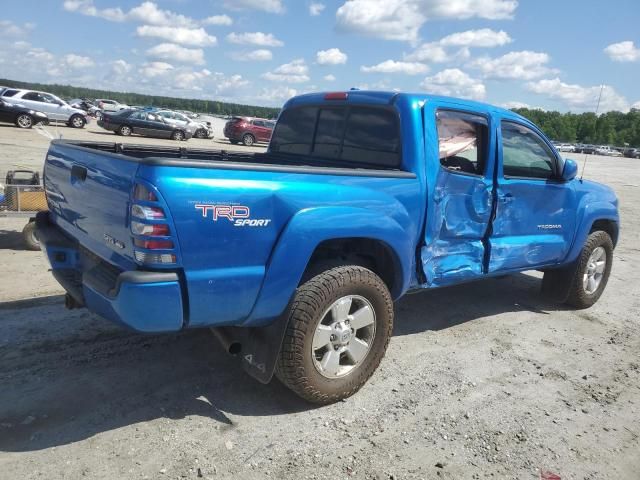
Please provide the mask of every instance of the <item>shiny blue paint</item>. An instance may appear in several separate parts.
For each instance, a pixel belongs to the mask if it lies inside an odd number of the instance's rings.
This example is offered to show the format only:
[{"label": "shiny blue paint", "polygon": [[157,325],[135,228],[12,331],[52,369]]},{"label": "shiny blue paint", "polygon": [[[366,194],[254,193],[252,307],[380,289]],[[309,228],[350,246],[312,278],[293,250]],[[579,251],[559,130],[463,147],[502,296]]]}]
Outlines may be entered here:
[{"label": "shiny blue paint", "polygon": [[84,283],[83,290],[85,304],[88,309],[109,320],[141,332],[154,333],[176,331],[183,327],[183,309],[180,286],[178,282],[158,282],[144,284],[122,283],[117,296],[113,298],[107,297]]},{"label": "shiny blue paint", "polygon": [[[179,273],[179,282],[125,286],[116,298],[107,297],[85,286],[85,300],[91,310],[142,331],[164,331],[184,328],[227,325],[250,326],[266,325],[282,312],[290,300],[316,247],[324,241],[348,238],[364,238],[378,241],[390,251],[395,271],[392,295],[397,299],[410,288],[434,288],[507,272],[561,265],[575,259],[594,221],[607,218],[617,223],[617,200],[609,188],[577,180],[543,182],[502,178],[499,123],[506,118],[536,129],[531,123],[512,112],[479,103],[420,94],[348,91],[348,99],[325,101],[322,93],[291,98],[284,108],[308,104],[341,103],[391,106],[399,113],[402,135],[403,169],[415,177],[389,178],[372,175],[335,174],[312,169],[304,172],[273,171],[200,166],[185,167],[142,163],[119,155],[53,142],[48,156],[45,179],[54,224],[80,244],[122,271],[144,268],[134,260],[129,214],[134,183],[142,183],[155,192],[166,214],[178,261],[168,268]],[[490,132],[489,159],[485,176],[463,175],[443,169],[439,164],[435,112],[439,109],[454,109],[485,116]],[[196,204],[249,206],[252,219],[269,219],[267,227],[237,227],[228,219],[204,217]],[[68,175],[72,165],[86,165],[89,177],[85,183],[72,182]],[[126,248],[118,250],[102,241],[105,233],[124,242]],[[561,230],[539,230],[537,225],[562,224]]]}]

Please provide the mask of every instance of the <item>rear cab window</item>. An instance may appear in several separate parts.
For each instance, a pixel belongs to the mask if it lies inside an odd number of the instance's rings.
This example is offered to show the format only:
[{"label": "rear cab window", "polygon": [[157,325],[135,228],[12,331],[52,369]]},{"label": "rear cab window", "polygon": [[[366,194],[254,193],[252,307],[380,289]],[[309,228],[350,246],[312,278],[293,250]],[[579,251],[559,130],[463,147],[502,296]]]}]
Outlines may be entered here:
[{"label": "rear cab window", "polygon": [[401,144],[399,114],[392,108],[371,106],[322,106],[296,107],[283,111],[276,125],[270,145],[270,152],[275,153],[306,156],[306,163],[328,163],[335,165],[348,167],[386,169],[399,169],[401,162]]}]

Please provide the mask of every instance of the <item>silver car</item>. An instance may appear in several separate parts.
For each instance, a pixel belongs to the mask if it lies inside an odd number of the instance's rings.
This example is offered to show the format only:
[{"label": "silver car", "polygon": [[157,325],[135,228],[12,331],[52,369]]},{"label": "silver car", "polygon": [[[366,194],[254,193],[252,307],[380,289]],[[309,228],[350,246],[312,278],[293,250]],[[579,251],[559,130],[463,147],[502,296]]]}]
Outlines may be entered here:
[{"label": "silver car", "polygon": [[1,93],[2,100],[8,103],[13,104],[20,105],[30,109],[43,112],[48,115],[50,121],[63,122],[69,126],[75,128],[83,128],[87,122],[87,113],[80,109],[74,108],[58,97],[50,93],[23,89],[5,88]]},{"label": "silver car", "polygon": [[186,128],[187,127],[193,130],[195,138],[213,138],[213,132],[210,126],[205,122],[196,122],[184,114],[179,112],[168,110],[160,110],[155,112],[158,115],[164,118],[166,122],[175,125],[179,125]]}]

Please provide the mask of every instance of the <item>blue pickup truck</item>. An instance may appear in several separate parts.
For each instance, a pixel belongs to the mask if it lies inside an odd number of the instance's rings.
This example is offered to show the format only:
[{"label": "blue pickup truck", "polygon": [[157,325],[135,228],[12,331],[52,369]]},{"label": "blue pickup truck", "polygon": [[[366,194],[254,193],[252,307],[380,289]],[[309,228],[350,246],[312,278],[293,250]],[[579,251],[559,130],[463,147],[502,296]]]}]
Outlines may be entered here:
[{"label": "blue pickup truck", "polygon": [[619,230],[618,201],[610,187],[576,178],[577,163],[563,159],[535,125],[513,112],[480,103],[422,94],[353,91],[311,94],[291,98],[282,109],[266,154],[248,154],[186,148],[54,140],[47,153],[44,180],[50,212],[37,216],[37,231],[55,276],[66,290],[68,308],[84,307],[104,317],[141,332],[173,332],[189,328],[209,328],[230,352],[237,353],[245,370],[259,380],[268,383],[274,373],[285,385],[307,400],[318,403],[333,402],[353,394],[369,379],[383,358],[391,335],[394,315],[393,302],[410,290],[430,289],[533,269],[543,271],[542,292],[577,308],[588,308],[600,297],[607,283]]}]

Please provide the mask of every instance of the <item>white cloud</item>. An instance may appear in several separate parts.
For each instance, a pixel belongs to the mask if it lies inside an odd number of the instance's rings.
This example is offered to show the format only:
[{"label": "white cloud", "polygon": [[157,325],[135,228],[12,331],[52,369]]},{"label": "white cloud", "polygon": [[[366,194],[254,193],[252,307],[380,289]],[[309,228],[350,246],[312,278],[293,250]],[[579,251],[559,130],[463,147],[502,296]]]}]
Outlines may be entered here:
[{"label": "white cloud", "polygon": [[216,37],[208,34],[203,28],[192,28],[180,27],[158,26],[145,25],[137,27],[137,36],[144,37],[160,38],[177,44],[200,47],[217,45],[217,41]]},{"label": "white cloud", "polygon": [[531,107],[529,104],[517,101],[508,101],[510,102],[503,103],[501,106],[504,108],[512,110],[515,109],[525,108],[530,109]]},{"label": "white cloud", "polygon": [[357,33],[393,40],[417,42],[420,28],[427,20],[440,19],[467,19],[475,17],[489,19],[503,19],[512,18],[518,4],[517,0],[347,0],[336,12],[338,29],[342,31]]},{"label": "white cloud", "polygon": [[273,56],[271,51],[267,49],[258,49],[253,51],[245,52],[235,52],[231,54],[231,58],[236,61],[267,61],[271,60]]},{"label": "white cloud", "polygon": [[132,70],[132,66],[124,60],[120,59],[112,62],[111,67],[111,71],[113,75],[120,76],[126,75],[128,73]]},{"label": "white cloud", "polygon": [[552,73],[557,72],[547,66],[550,59],[549,55],[545,53],[526,51],[518,51],[508,53],[500,57],[492,59],[487,57],[480,58],[470,64],[481,71],[486,78],[531,80]]},{"label": "white cloud", "polygon": [[321,65],[332,65],[345,64],[348,58],[346,54],[341,51],[337,48],[329,48],[331,49],[318,51],[316,55],[316,62]]},{"label": "white cloud", "polygon": [[640,101],[636,102],[630,107],[637,110],[640,110]]},{"label": "white cloud", "polygon": [[486,93],[486,89],[483,83],[479,80],[472,78],[467,73],[455,68],[453,69],[447,69],[427,78],[421,83],[421,87],[428,92],[434,94],[458,97],[479,100],[485,99]]},{"label": "white cloud", "polygon": [[202,49],[193,49],[185,48],[175,44],[169,43],[163,43],[147,50],[146,52],[148,56],[158,59],[172,61],[180,63],[196,64],[200,65],[205,63],[204,58],[204,53]]},{"label": "white cloud", "polygon": [[258,10],[270,13],[284,13],[285,9],[282,0],[225,0],[224,4],[226,8],[234,10]]},{"label": "white cloud", "polygon": [[623,41],[623,42],[612,44],[605,48],[604,51],[612,60],[619,62],[634,62],[640,60],[640,48],[636,47],[633,41]]},{"label": "white cloud", "polygon": [[309,14],[312,16],[318,16],[324,11],[326,7],[324,4],[314,2],[309,5]]},{"label": "white cloud", "polygon": [[74,54],[68,54],[63,57],[65,63],[68,67],[78,69],[91,67],[95,65],[94,61],[91,58]]},{"label": "white cloud", "polygon": [[[576,84],[568,84],[561,81],[558,77],[553,79],[545,79],[534,82],[530,82],[526,84],[526,89],[532,92],[543,95],[551,99],[559,100],[571,109],[590,111],[595,111],[602,86],[594,86],[586,87]],[[616,110],[625,112],[629,110],[629,102],[612,87],[606,85],[602,91],[602,96],[600,104],[599,112],[604,112]]]},{"label": "white cloud", "polygon": [[504,31],[495,31],[488,28],[483,29],[463,31],[446,36],[439,41],[439,45],[446,46],[470,47],[479,48],[491,48],[505,45],[512,42],[511,37]]},{"label": "white cloud", "polygon": [[[413,52],[404,55],[404,60],[422,62],[441,63],[464,60],[470,57],[470,48],[491,48],[505,45],[513,41],[505,31],[496,31],[486,28],[485,29],[464,31],[451,34],[437,41],[424,43],[417,47]],[[455,52],[451,51],[452,48],[457,49]]]},{"label": "white cloud", "polygon": [[292,83],[303,83],[308,81],[311,79],[308,75],[308,67],[303,59],[297,59],[285,64],[281,65],[273,71],[263,74],[262,77],[270,81]]},{"label": "white cloud", "polygon": [[259,99],[268,103],[282,103],[292,97],[298,94],[298,90],[285,86],[281,86],[270,89],[264,87],[258,96]]},{"label": "white cloud", "polygon": [[21,26],[12,22],[8,20],[0,20],[0,37],[24,37],[36,26],[31,23],[26,23]]},{"label": "white cloud", "polygon": [[426,73],[429,69],[427,65],[421,63],[387,60],[376,65],[370,66],[361,66],[360,70],[364,73],[400,73],[409,75],[413,75]]},{"label": "white cloud", "polygon": [[336,81],[336,77],[332,74],[327,74],[329,75],[325,75],[323,78],[325,81],[332,82]]},{"label": "white cloud", "polygon": [[269,47],[280,47],[284,45],[284,43],[276,38],[273,34],[269,33],[257,32],[238,33],[232,32],[226,38],[228,42],[236,44],[245,44]]},{"label": "white cloud", "polygon": [[180,14],[167,10],[162,10],[154,2],[146,1],[124,13],[120,7],[100,9],[95,6],[93,0],[65,0],[63,6],[65,10],[82,14],[83,15],[102,18],[106,20],[119,22],[130,21],[136,21],[142,23],[154,25],[193,27],[197,22],[190,18]]},{"label": "white cloud", "polygon": [[143,76],[148,77],[154,77],[158,76],[163,75],[174,69],[173,65],[169,64],[165,62],[149,62],[142,65],[140,72]]},{"label": "white cloud", "polygon": [[226,26],[233,25],[233,19],[227,15],[213,15],[215,16],[210,16],[202,20],[201,22],[203,25]]}]

